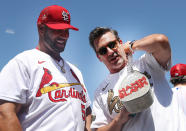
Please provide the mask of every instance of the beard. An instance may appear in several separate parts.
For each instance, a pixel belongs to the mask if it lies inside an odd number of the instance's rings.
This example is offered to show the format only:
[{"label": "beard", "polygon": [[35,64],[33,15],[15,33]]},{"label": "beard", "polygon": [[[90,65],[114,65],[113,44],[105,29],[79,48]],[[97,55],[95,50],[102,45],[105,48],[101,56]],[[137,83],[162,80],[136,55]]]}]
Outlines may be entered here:
[{"label": "beard", "polygon": [[[66,44],[66,40],[59,38],[55,38],[57,39],[52,40],[47,33],[48,32],[45,32],[44,37],[44,39],[49,46],[57,53],[60,53],[64,51]],[[63,41],[61,42],[59,44],[59,41]],[[61,46],[58,46],[59,45]]]}]

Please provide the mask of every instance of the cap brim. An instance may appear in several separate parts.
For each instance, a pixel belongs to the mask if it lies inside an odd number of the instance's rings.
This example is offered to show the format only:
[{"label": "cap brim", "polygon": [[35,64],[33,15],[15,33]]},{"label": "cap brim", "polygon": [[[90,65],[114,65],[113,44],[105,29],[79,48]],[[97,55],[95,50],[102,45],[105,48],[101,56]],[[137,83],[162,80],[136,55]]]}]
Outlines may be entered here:
[{"label": "cap brim", "polygon": [[49,28],[56,29],[72,29],[78,31],[79,29],[71,25],[62,23],[57,23],[59,24],[56,23],[54,24],[46,24]]}]

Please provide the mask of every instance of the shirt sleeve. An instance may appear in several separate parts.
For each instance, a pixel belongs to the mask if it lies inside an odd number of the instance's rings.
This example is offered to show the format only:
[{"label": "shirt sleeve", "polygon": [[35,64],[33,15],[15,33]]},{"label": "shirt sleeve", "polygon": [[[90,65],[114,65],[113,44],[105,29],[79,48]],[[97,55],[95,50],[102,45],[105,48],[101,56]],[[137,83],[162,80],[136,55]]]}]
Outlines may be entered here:
[{"label": "shirt sleeve", "polygon": [[0,99],[12,102],[20,103],[22,104],[26,103],[26,96],[29,84],[29,78],[28,73],[26,69],[26,68],[23,63],[15,58],[11,60],[10,60],[7,65],[3,68],[0,74],[0,80],[1,84],[0,89]]},{"label": "shirt sleeve", "polygon": [[147,53],[140,58],[143,59],[148,65],[151,69],[156,70],[158,69],[162,71],[166,71],[170,70],[172,63],[172,59],[171,59],[167,62],[167,66],[164,68],[159,64],[152,54]]}]

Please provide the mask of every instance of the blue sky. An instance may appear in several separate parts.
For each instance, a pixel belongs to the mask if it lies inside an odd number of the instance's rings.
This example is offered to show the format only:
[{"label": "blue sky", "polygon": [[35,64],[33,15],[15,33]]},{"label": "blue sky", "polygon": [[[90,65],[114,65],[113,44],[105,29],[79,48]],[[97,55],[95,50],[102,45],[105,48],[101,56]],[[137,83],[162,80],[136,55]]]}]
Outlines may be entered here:
[{"label": "blue sky", "polygon": [[[66,8],[70,11],[72,20],[71,24],[79,29],[79,31],[70,31],[70,37],[64,52],[60,54],[64,58],[77,66],[81,71],[84,77],[84,81],[89,93],[91,100],[93,100],[93,95],[95,90],[108,73],[108,71],[104,65],[98,61],[94,52],[89,45],[88,37],[91,30],[98,26],[107,26],[117,30],[123,42],[135,39],[139,39],[154,33],[162,33],[168,36],[172,50],[172,56],[173,64],[180,63],[186,63],[186,19],[185,15],[186,11],[186,1],[182,0],[90,0],[20,0],[1,0],[0,9],[0,46],[1,44],[0,53],[0,71],[5,64],[17,54],[25,50],[35,48],[38,43],[38,35],[36,23],[37,23],[37,19],[41,10],[47,6],[52,5],[60,5]],[[137,52],[135,54],[134,60],[135,59],[144,52]],[[169,72],[166,75],[167,79],[170,79]]]}]

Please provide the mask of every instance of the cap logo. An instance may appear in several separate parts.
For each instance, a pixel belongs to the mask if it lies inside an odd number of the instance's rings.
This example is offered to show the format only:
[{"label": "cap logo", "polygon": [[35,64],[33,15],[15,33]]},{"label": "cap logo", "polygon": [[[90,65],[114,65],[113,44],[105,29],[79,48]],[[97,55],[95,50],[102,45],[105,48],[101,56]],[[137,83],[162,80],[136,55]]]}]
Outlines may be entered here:
[{"label": "cap logo", "polygon": [[175,76],[179,76],[179,74],[177,73],[175,73]]},{"label": "cap logo", "polygon": [[42,17],[42,20],[45,20],[47,17],[45,13]]},{"label": "cap logo", "polygon": [[62,12],[62,16],[64,20],[65,21],[69,21],[69,19],[68,14],[70,14],[64,11]]}]

